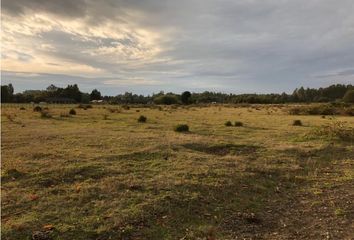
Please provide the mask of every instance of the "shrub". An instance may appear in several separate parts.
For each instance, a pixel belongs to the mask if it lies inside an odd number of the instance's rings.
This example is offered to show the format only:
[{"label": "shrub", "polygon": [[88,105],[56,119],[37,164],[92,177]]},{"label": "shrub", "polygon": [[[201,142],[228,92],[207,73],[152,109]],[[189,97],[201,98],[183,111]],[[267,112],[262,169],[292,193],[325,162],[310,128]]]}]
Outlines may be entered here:
[{"label": "shrub", "polygon": [[15,177],[19,177],[23,175],[23,173],[22,173],[16,169],[9,169],[5,171],[6,176],[7,175],[12,175],[10,176],[17,178]]},{"label": "shrub", "polygon": [[33,111],[37,112],[41,112],[42,110],[43,109],[39,106],[37,106],[33,108]]},{"label": "shrub", "polygon": [[225,126],[232,126],[232,125],[231,121],[227,121],[226,123],[225,121]]},{"label": "shrub", "polygon": [[47,111],[41,111],[41,118],[52,118],[52,115]]},{"label": "shrub", "polygon": [[138,118],[138,122],[143,123],[145,123],[147,119],[148,118],[142,115]]},{"label": "shrub", "polygon": [[69,112],[70,115],[76,115],[76,111],[73,109],[72,108]]},{"label": "shrub", "polygon": [[342,122],[338,121],[334,122],[331,123],[331,124],[315,128],[313,131],[311,131],[309,135],[310,137],[319,138],[319,137],[327,140],[334,141],[332,140],[339,141],[345,141],[352,142],[354,139],[354,129],[351,127],[346,125]]},{"label": "shrub", "polygon": [[80,104],[79,103],[78,108],[81,108],[85,110],[91,108],[93,108],[92,105],[88,104]]},{"label": "shrub", "polygon": [[27,110],[23,107],[21,107],[20,110]]},{"label": "shrub", "polygon": [[296,107],[289,109],[289,114],[294,115],[329,115],[340,114],[342,108],[343,110],[344,106],[338,106],[326,104],[322,104],[320,105],[310,106],[306,106]]},{"label": "shrub", "polygon": [[239,121],[235,121],[234,126],[238,127],[243,126],[243,123]]},{"label": "shrub", "polygon": [[179,125],[175,126],[174,131],[179,132],[188,132],[189,130],[189,126],[186,124],[177,124]]},{"label": "shrub", "polygon": [[345,115],[354,116],[354,107],[347,107],[349,108],[345,108],[343,112]]},{"label": "shrub", "polygon": [[301,120],[294,120],[292,125],[295,126],[302,126],[302,124]]},{"label": "shrub", "polygon": [[121,107],[125,110],[130,110],[130,107],[128,105],[124,105]]}]

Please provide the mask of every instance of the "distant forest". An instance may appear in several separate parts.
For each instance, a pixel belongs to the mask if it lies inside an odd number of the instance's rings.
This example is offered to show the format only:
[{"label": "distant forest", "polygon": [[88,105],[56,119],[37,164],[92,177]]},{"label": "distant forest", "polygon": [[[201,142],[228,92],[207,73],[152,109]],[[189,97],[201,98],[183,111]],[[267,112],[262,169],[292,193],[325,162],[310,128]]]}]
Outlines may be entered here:
[{"label": "distant forest", "polygon": [[62,88],[51,85],[45,90],[28,90],[14,94],[14,89],[12,84],[1,86],[1,103],[28,103],[32,102],[36,103],[41,102],[70,103],[88,103],[94,100],[102,100],[107,103],[116,104],[187,104],[210,103],[247,103],[268,104],[291,103],[324,102],[343,102],[354,103],[354,86],[338,84],[323,88],[314,89],[301,87],[294,90],[292,94],[228,94],[217,92],[206,91],[201,93],[193,93],[186,91],[181,94],[159,92],[159,93],[146,96],[135,94],[128,92],[114,96],[102,96],[100,92],[96,88],[90,93],[85,93],[81,92],[77,84],[69,85],[65,88]]}]

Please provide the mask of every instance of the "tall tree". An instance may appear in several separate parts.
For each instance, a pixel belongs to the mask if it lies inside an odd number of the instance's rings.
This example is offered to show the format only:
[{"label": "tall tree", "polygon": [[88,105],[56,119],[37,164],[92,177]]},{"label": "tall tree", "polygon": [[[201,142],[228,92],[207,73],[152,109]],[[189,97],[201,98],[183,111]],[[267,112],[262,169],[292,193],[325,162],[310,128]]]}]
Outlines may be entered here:
[{"label": "tall tree", "polygon": [[186,91],[182,93],[181,98],[181,102],[184,104],[188,104],[189,102],[190,97],[192,96],[190,92],[188,91]]},{"label": "tall tree", "polygon": [[343,98],[343,101],[347,103],[354,103],[354,89],[349,89],[345,94]]},{"label": "tall tree", "polygon": [[90,99],[91,101],[94,100],[101,100],[102,98],[101,93],[96,89],[92,90],[92,91],[90,95]]},{"label": "tall tree", "polygon": [[1,101],[2,103],[11,102],[13,97],[14,89],[12,85],[13,84],[8,84],[10,85],[2,85],[1,88]]}]

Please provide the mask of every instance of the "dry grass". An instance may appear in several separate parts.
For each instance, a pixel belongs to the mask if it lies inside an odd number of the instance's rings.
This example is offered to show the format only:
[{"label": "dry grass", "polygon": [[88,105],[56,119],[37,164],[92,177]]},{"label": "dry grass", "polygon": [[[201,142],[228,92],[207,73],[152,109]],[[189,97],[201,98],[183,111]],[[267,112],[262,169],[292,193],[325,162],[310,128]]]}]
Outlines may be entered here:
[{"label": "dry grass", "polygon": [[[335,239],[350,238],[350,220],[354,216],[347,201],[353,190],[345,186],[353,182],[353,168],[351,160],[354,153],[352,142],[345,139],[335,142],[326,138],[302,138],[307,134],[334,121],[341,121],[347,129],[354,127],[354,117],[322,118],[318,116],[301,116],[304,128],[288,127],[294,118],[283,111],[277,111],[278,106],[258,106],[253,110],[245,107],[221,106],[179,108],[168,106],[156,108],[137,108],[132,111],[125,105],[122,111],[111,111],[108,118],[106,106],[95,106],[91,109],[77,108],[75,117],[61,119],[60,114],[69,111],[75,105],[50,105],[51,119],[42,119],[38,113],[31,111],[20,111],[18,105],[2,105],[2,239],[30,239],[32,234],[37,231],[57,239],[231,239],[237,236],[243,238],[289,239],[294,238],[321,239],[326,231]],[[236,117],[247,125],[241,128],[229,128],[224,126],[225,121]],[[174,127],[181,122],[189,124],[190,134],[173,132]],[[316,202],[324,204],[329,215],[323,216],[318,213]],[[142,114],[150,118],[145,124],[138,124],[137,119]],[[15,116],[23,125],[15,124],[8,116]],[[333,188],[342,191],[340,196],[334,195]],[[325,221],[318,221],[327,217],[330,221],[328,229]],[[304,220],[304,210],[309,217]],[[27,110],[32,107],[23,105]],[[331,199],[328,203],[322,199]],[[293,221],[302,218],[302,222]]]}]

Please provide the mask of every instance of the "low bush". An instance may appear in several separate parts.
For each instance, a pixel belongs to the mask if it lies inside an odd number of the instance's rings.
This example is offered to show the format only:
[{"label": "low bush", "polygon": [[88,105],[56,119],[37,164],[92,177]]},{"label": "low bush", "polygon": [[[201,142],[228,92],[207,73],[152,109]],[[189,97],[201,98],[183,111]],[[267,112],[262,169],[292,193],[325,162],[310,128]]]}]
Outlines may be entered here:
[{"label": "low bush", "polygon": [[37,106],[33,108],[33,111],[37,112],[41,112],[42,110],[43,109],[39,106]]},{"label": "low bush", "polygon": [[292,124],[294,126],[302,126],[302,124],[301,120],[294,120]]},{"label": "low bush", "polygon": [[354,107],[348,106],[345,104],[323,104],[319,105],[315,105],[305,106],[294,107],[289,109],[288,112],[291,115],[353,115],[354,113]]},{"label": "low bush", "polygon": [[27,110],[23,107],[21,107],[20,110]]},{"label": "low bush", "polygon": [[70,115],[76,115],[76,111],[73,109],[72,108],[69,112]]},{"label": "low bush", "polygon": [[346,141],[350,142],[354,141],[354,128],[349,126],[342,122],[338,121],[337,121],[324,126],[318,127],[312,130],[308,135],[309,136],[315,138],[320,138],[331,141]]},{"label": "low bush", "polygon": [[354,116],[354,106],[350,107],[347,107],[343,109],[343,114],[346,115],[350,116]]},{"label": "low bush", "polygon": [[235,121],[234,125],[235,127],[239,127],[243,126],[243,123],[239,121]]},{"label": "low bush", "polygon": [[189,126],[186,124],[177,124],[179,125],[175,126],[174,131],[179,132],[188,132],[189,130]]},{"label": "low bush", "polygon": [[145,123],[147,119],[147,117],[143,116],[142,114],[138,119],[137,121],[141,123]]},{"label": "low bush", "polygon": [[225,121],[225,126],[232,126],[232,125],[231,121],[227,121],[226,123]]}]

